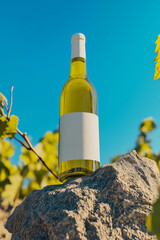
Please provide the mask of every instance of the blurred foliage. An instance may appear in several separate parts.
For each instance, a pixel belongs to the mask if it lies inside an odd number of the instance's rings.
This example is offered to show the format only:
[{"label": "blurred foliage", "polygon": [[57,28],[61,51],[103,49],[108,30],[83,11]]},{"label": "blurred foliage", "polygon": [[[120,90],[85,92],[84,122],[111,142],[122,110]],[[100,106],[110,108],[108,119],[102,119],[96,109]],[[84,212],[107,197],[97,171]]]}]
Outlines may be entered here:
[{"label": "blurred foliage", "polygon": [[[136,144],[134,148],[141,157],[147,157],[152,159],[157,162],[156,163],[160,171],[160,153],[153,153],[151,145],[151,141],[148,137],[148,133],[153,131],[156,127],[156,126],[155,122],[153,118],[149,117],[149,118],[144,119],[141,124],[140,123],[139,130],[140,132],[136,142]],[[112,162],[114,162],[122,155],[118,155],[113,158],[112,157]]]},{"label": "blurred foliage", "polygon": [[[48,185],[53,184],[61,184],[61,182],[57,179],[49,172],[38,158],[33,152],[26,149],[26,148],[22,147],[22,152],[20,156],[20,161],[18,166],[11,164],[11,158],[14,153],[14,149],[10,142],[6,140],[0,140],[0,193],[2,200],[2,206],[6,207],[10,205],[13,206],[16,199],[23,199],[32,191],[36,189],[40,189]],[[54,132],[47,132],[45,135],[34,148],[37,152],[42,157],[44,161],[57,176],[58,157],[57,150],[58,139],[59,135],[58,131]]]},{"label": "blurred foliage", "polygon": [[[23,199],[32,191],[36,189],[41,189],[47,185],[54,184],[61,184],[61,182],[49,172],[33,151],[28,150],[23,146],[21,151],[20,160],[18,166],[11,164],[11,158],[14,154],[14,148],[10,142],[4,139],[8,137],[8,138],[12,139],[17,132],[18,119],[19,118],[13,115],[9,118],[5,115],[4,111],[5,103],[7,106],[7,100],[4,95],[0,92],[0,197],[1,203],[3,207],[13,206],[16,199]],[[58,155],[58,147],[59,131],[53,132],[47,132],[34,148],[39,155],[57,177]]]},{"label": "blurred foliage", "polygon": [[158,52],[156,57],[154,61],[155,62],[156,62],[155,72],[154,76],[154,80],[158,80],[156,79],[160,78],[160,33],[157,40],[155,43],[157,44],[156,47],[155,52]]},{"label": "blurred foliage", "polygon": [[[38,159],[36,155],[31,151],[27,150],[26,148],[22,147],[22,153],[20,157],[21,160],[23,161],[24,165],[20,166],[22,176],[30,181],[27,187],[22,187],[20,193],[20,198],[24,197],[33,190],[42,188],[47,185],[52,184],[60,184],[60,182],[50,173],[48,171],[41,161],[38,161]],[[41,156],[43,160],[47,165],[55,174],[57,177],[58,156],[58,152],[57,148],[59,135],[58,131],[57,131],[53,133],[48,131],[45,135],[35,147],[36,152]]]},{"label": "blurred foliage", "polygon": [[144,156],[156,160],[154,159],[158,160],[154,153],[152,151],[151,144],[151,140],[147,138],[149,137],[146,135],[150,132],[152,132],[156,127],[156,125],[153,119],[154,118],[147,118],[143,120],[139,128],[140,132],[140,133],[136,142],[136,145],[134,149],[136,150],[139,155],[143,157]]},{"label": "blurred foliage", "polygon": [[7,185],[11,183],[9,177],[12,175],[16,174],[18,168],[10,163],[10,159],[13,155],[14,153],[14,149],[12,145],[8,141],[0,140],[0,195],[3,192],[6,186]]},{"label": "blurred foliage", "polygon": [[[152,140],[148,139],[148,133],[153,131],[156,127],[156,125],[153,118],[149,117],[151,118],[148,118],[144,119],[140,125],[139,130],[140,132],[134,148],[140,156],[145,157],[155,160],[160,172],[160,153],[153,153],[153,151],[151,145],[151,141]],[[157,235],[157,239],[160,240],[160,196],[159,199],[153,205],[153,211],[146,219],[146,224],[149,231],[152,232]],[[112,162],[114,162],[122,155],[116,155],[112,160]]]}]

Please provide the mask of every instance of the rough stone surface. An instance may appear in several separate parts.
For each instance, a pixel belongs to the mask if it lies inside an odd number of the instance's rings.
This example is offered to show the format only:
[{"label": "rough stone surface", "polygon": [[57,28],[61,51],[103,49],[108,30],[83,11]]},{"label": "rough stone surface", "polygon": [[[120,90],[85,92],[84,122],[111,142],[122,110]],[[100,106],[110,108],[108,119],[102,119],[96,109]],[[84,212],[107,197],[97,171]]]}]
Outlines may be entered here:
[{"label": "rough stone surface", "polygon": [[152,210],[152,204],[158,196],[158,187],[160,183],[160,178],[159,171],[155,162],[146,158],[142,158],[134,151],[122,156],[114,164],[106,164],[96,171],[93,175],[76,179],[71,179],[62,185],[55,186],[51,185],[41,190],[37,190],[28,195],[21,205],[20,204],[9,218],[5,227],[12,233],[12,240],[61,240],[67,239],[76,240],[97,240],[99,239],[104,240],[137,239],[144,240],[157,238],[147,231],[145,224],[146,217]]},{"label": "rough stone surface", "polygon": [[11,238],[11,232],[10,234],[4,226],[8,218],[12,213],[14,211],[15,207],[19,205],[22,201],[18,199],[15,201],[13,207],[10,206],[6,208],[4,207],[2,207],[1,202],[1,197],[0,200],[0,240],[2,239],[3,240],[10,240]]}]

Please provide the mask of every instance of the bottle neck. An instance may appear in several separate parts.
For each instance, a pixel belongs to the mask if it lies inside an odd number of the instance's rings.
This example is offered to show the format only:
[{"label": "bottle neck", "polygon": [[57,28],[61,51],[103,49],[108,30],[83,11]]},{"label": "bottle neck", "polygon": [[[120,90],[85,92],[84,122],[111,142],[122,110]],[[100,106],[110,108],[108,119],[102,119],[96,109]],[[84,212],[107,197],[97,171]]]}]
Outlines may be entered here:
[{"label": "bottle neck", "polygon": [[85,59],[81,57],[76,57],[72,59],[71,58],[71,62],[70,77],[76,78],[79,77],[85,78],[87,77],[86,66],[86,59]]},{"label": "bottle neck", "polygon": [[83,34],[77,33],[79,34],[74,34],[72,37],[72,42],[71,40],[72,45],[71,50],[71,66],[70,77],[76,78],[79,77],[86,78],[87,75],[86,70],[86,58],[85,41],[85,36]]}]

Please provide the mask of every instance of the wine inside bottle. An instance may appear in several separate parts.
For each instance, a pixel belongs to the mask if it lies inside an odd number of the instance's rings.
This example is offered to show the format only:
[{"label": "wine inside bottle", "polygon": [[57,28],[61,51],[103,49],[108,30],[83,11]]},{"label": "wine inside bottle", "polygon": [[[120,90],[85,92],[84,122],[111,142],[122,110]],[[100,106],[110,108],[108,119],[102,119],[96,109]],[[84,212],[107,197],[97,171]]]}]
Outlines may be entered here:
[{"label": "wine inside bottle", "polygon": [[99,144],[99,126],[98,117],[97,96],[96,91],[93,85],[89,80],[87,76],[86,67],[85,42],[85,36],[80,33],[72,35],[71,70],[69,79],[62,89],[60,100],[60,125],[59,150],[59,165],[58,176],[59,180],[63,182],[69,178],[92,174],[94,171],[100,167]]}]

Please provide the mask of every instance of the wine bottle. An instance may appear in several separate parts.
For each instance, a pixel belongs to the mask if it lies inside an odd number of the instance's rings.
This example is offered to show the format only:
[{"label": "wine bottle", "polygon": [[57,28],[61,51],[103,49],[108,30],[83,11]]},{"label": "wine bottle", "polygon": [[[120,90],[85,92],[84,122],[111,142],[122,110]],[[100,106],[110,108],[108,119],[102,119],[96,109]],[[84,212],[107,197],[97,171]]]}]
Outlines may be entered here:
[{"label": "wine bottle", "polygon": [[100,167],[99,140],[99,122],[98,118],[97,95],[96,91],[93,85],[89,80],[87,76],[86,67],[85,37],[82,33],[77,33],[72,36],[71,43],[72,43],[71,56],[71,63],[70,76],[68,80],[64,86],[61,93],[60,100],[60,112],[59,135],[59,165],[58,176],[59,180],[63,182],[72,177],[77,177],[91,174]]}]

